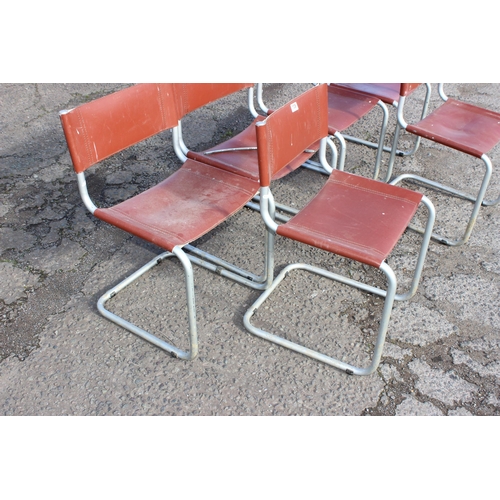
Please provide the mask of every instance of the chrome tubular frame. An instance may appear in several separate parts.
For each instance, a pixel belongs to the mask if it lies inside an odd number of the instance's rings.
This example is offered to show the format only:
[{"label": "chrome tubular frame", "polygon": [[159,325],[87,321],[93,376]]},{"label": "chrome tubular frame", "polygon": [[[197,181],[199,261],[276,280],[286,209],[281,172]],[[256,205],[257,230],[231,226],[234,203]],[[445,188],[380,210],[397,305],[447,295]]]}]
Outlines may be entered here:
[{"label": "chrome tubular frame", "polygon": [[347,134],[343,134],[344,139],[347,141],[362,145],[367,146],[373,149],[377,149],[376,159],[373,176],[373,179],[377,179],[379,175],[380,171],[380,167],[382,158],[382,153],[385,151],[390,151],[390,148],[384,146],[388,122],[389,113],[387,107],[380,99],[377,103],[382,110],[383,114],[383,118],[378,143],[375,143],[358,138]]},{"label": "chrome tubular frame", "polygon": [[[194,291],[193,273],[191,264],[189,259],[180,247],[174,247],[173,252],[165,252],[156,257],[117,285],[109,290],[98,300],[97,307],[101,315],[118,325],[167,352],[174,357],[185,360],[192,360],[198,355],[198,347]],[[185,275],[186,285],[186,294],[188,315],[189,331],[189,342],[190,346],[188,351],[184,351],[174,346],[111,312],[105,308],[105,303],[115,296],[122,290],[132,283],[150,269],[159,264],[165,259],[173,256],[177,257],[183,266]]]},{"label": "chrome tubular frame", "polygon": [[[283,269],[270,286],[254,303],[247,311],[244,317],[244,325],[252,334],[332,366],[351,375],[370,375],[376,370],[380,362],[396,291],[397,281],[393,271],[385,262],[379,268],[386,276],[388,285],[386,292],[378,289],[370,290],[364,284],[337,274],[306,264],[297,263],[289,265]],[[376,342],[371,362],[368,367],[362,368],[349,364],[263,330],[251,324],[251,319],[258,309],[291,271],[297,269],[302,269],[315,274],[362,290],[372,292],[384,297],[384,304]]]},{"label": "chrome tubular frame", "polygon": [[[187,245],[183,249],[175,246],[172,252],[165,252],[155,257],[149,262],[101,296],[96,306],[101,315],[125,329],[169,353],[174,357],[185,360],[192,360],[198,355],[198,347],[195,300],[192,263],[257,290],[264,290],[271,285],[273,277],[273,268],[274,262],[272,252],[274,241],[274,235],[267,233],[265,244],[265,269],[263,277],[258,277],[194,247]],[[189,331],[189,351],[184,351],[163,340],[157,336],[139,327],[106,309],[105,304],[122,290],[135,281],[153,267],[160,264],[164,259],[176,256],[184,268],[186,291],[186,297]]]},{"label": "chrome tubular frame", "polygon": [[[450,187],[414,174],[408,173],[400,175],[391,181],[390,184],[395,185],[404,180],[408,179],[431,187],[438,190],[469,201],[474,203],[473,209],[464,233],[462,237],[454,240],[432,232],[432,239],[440,243],[450,246],[458,246],[465,243],[469,240],[471,233],[477,219],[481,205],[485,203],[483,201],[492,173],[492,165],[490,160],[486,154],[481,157],[485,166],[485,173],[482,180],[480,188],[476,197],[470,195]],[[408,226],[413,230],[422,233],[423,229],[413,226]]]},{"label": "chrome tubular frame", "polygon": [[[433,204],[427,197],[423,196],[422,203],[428,210],[428,220],[424,233],[410,289],[405,293],[397,294],[397,279],[391,267],[384,261],[379,268],[385,275],[387,279],[387,286],[386,290],[313,266],[300,263],[291,264],[284,268],[259,297],[247,311],[244,317],[244,325],[252,334],[332,366],[349,374],[362,375],[371,375],[379,365],[394,301],[401,301],[408,300],[415,294],[420,280],[425,258],[430,241],[435,217],[435,210]],[[251,318],[277,287],[291,271],[297,269],[301,269],[335,281],[384,298],[384,304],[376,342],[372,359],[370,365],[365,368],[357,367],[290,341],[252,325]],[[275,204],[269,187],[261,187],[260,196],[260,211],[269,234],[274,238],[278,226],[275,221]],[[270,246],[269,261],[272,270],[274,263],[274,247]]]},{"label": "chrome tubular frame", "polygon": [[[392,147],[390,146],[383,146],[382,151],[392,153],[393,149],[395,155],[400,157],[413,155],[417,150],[420,144],[420,137],[416,137],[413,146],[411,150],[404,151],[396,148],[394,151],[394,142]],[[378,144],[355,137],[348,135],[344,135],[345,139],[350,142],[354,142],[370,147],[374,149],[379,148],[380,142]],[[423,119],[427,113],[428,107],[430,101],[431,93],[431,87],[430,83],[425,83],[426,89],[426,94],[424,99],[424,103],[422,109],[421,119]],[[397,109],[400,105],[396,100],[392,104],[393,107]],[[397,147],[397,141],[396,144]]]}]

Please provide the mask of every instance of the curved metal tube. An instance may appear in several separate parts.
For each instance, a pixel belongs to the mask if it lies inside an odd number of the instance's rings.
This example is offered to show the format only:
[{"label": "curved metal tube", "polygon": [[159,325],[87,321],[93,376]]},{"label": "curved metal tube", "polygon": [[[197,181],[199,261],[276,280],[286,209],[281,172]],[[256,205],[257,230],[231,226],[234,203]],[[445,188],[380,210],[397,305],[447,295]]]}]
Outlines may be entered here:
[{"label": "curved metal tube", "polygon": [[428,212],[428,217],[425,231],[423,235],[422,241],[419,254],[417,261],[411,286],[407,292],[403,294],[396,294],[395,300],[402,301],[407,300],[414,296],[418,287],[426,256],[428,247],[432,236],[432,232],[435,220],[436,213],[435,208],[430,199],[423,195],[422,202],[426,207]]},{"label": "curved metal tube", "polygon": [[[198,346],[196,328],[196,321],[194,299],[194,288],[191,264],[184,254],[181,249],[174,249],[174,253],[167,252],[155,257],[149,262],[124,280],[101,296],[97,304],[97,308],[101,315],[123,328],[169,353],[174,357],[186,360],[191,360],[195,358],[198,352]],[[104,305],[110,299],[153,267],[157,265],[166,258],[174,256],[174,254],[178,257],[185,269],[188,311],[189,327],[190,350],[186,352],[174,346],[154,335],[107,310]]]},{"label": "curved metal tube", "polygon": [[355,281],[319,268],[305,264],[296,263],[285,267],[275,279],[271,285],[254,303],[246,312],[243,319],[245,328],[251,333],[279,345],[322,362],[350,374],[366,376],[372,374],[378,367],[381,357],[397,287],[397,281],[393,271],[385,262],[379,268],[386,276],[388,283],[380,325],[372,359],[370,365],[365,368],[357,367],[273,334],[252,325],[250,320],[258,309],[291,271],[297,269],[303,269],[321,276],[365,290],[365,285]]},{"label": "curved metal tube", "polygon": [[86,208],[88,209],[90,213],[94,214],[97,209],[96,205],[92,201],[89,195],[85,178],[84,171],[77,174],[78,187],[80,195]]}]

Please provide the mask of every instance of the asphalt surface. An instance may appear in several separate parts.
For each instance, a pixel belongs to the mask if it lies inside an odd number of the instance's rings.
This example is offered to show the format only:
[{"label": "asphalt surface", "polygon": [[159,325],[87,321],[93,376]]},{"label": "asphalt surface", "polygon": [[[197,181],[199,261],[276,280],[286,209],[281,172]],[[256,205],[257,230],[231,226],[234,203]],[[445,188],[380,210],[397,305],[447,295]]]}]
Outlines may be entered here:
[{"label": "asphalt surface", "polygon": [[[259,293],[194,267],[200,351],[198,359],[188,362],[178,360],[104,319],[97,311],[96,300],[108,289],[162,251],[92,217],[83,207],[57,112],[120,89],[128,84],[0,84],[0,415],[436,415],[460,416],[500,414],[499,207],[482,207],[469,243],[456,248],[431,243],[418,293],[409,302],[395,303],[381,365],[371,377],[354,377],[248,334],[243,325],[243,315]],[[354,362],[366,363],[374,340],[380,300],[299,272],[286,280],[269,305],[258,312],[255,323]],[[171,341],[186,346],[186,322],[182,276],[178,265],[167,261],[114,299],[109,308]],[[113,204],[157,183],[180,167],[167,132],[114,157],[90,172],[87,183],[97,205]],[[196,243],[199,247],[258,273],[262,268],[263,225],[259,214],[246,208]],[[183,130],[188,147],[199,150],[215,144],[251,123],[243,92],[193,113],[186,119]],[[414,156],[396,159],[395,173],[413,171],[474,189],[483,169],[480,161],[425,141]],[[279,238],[276,244],[276,272],[291,262],[314,263],[377,283],[381,280],[376,271]],[[275,184],[275,198],[301,206],[326,180],[321,174],[301,169]],[[471,204],[426,191],[438,209],[436,228],[451,237],[459,234],[468,218]],[[500,86],[496,84],[450,84],[446,87],[450,95],[500,112]],[[407,282],[419,237],[409,230],[389,259],[403,285]],[[346,170],[369,176],[375,157],[373,150],[349,143]],[[266,101],[272,107],[279,106],[310,86],[306,84],[271,84],[264,87]],[[352,135],[375,139],[381,114],[375,111],[351,130]],[[495,169],[487,197],[496,198],[500,190],[499,174]],[[418,91],[408,107],[409,122],[415,115],[424,92]],[[500,150],[496,147],[491,154],[494,166],[500,159]],[[440,103],[434,84],[432,107]],[[392,109],[389,130],[393,130],[395,113]],[[406,135],[401,145],[412,144]]]}]

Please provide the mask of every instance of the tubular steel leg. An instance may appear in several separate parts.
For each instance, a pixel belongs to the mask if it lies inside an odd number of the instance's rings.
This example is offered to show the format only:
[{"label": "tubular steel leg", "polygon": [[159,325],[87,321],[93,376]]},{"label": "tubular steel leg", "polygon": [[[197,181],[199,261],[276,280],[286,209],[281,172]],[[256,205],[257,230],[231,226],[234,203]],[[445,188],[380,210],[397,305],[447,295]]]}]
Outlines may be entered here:
[{"label": "tubular steel leg", "polygon": [[[106,318],[165,351],[169,353],[174,357],[186,360],[192,360],[198,355],[198,347],[196,325],[194,290],[193,275],[191,263],[185,254],[181,249],[176,247],[172,252],[166,252],[156,257],[120,283],[105,293],[98,301],[97,306],[100,313]],[[186,283],[186,293],[188,314],[189,330],[189,338],[190,346],[189,351],[184,351],[172,345],[116,315],[105,308],[104,304],[118,293],[137,279],[150,269],[166,258],[175,256],[179,259],[184,268]]]},{"label": "tubular steel leg", "polygon": [[383,118],[382,125],[379,138],[379,145],[377,149],[376,161],[374,170],[373,179],[377,179],[379,175],[384,143],[385,142],[385,138],[388,120],[388,112],[387,108],[383,102],[379,100],[378,104],[381,108],[383,112]]},{"label": "tubular steel leg", "polygon": [[397,146],[401,130],[401,127],[397,121],[393,142],[389,159],[386,175],[384,182],[388,183],[391,178],[394,164],[395,158],[397,151]]},{"label": "tubular steel leg", "polygon": [[[383,146],[383,151],[391,153],[394,149],[394,155],[399,157],[410,156],[414,154],[418,150],[421,140],[420,136],[415,136],[413,147],[409,150],[405,151],[397,149],[397,141],[394,142],[392,147],[388,146]],[[380,143],[379,144],[372,142],[363,140],[359,138],[347,135],[343,135],[345,139],[350,142],[353,142],[367,146],[375,149],[379,147]],[[431,94],[431,88],[430,84],[426,83],[426,94],[423,105],[420,120],[422,120],[426,116]]]},{"label": "tubular steel leg", "polygon": [[[184,249],[189,260],[193,263],[223,277],[227,278],[254,289],[259,290],[265,290],[269,285],[273,278],[273,261],[269,251],[270,244],[272,249],[272,243],[274,236],[270,236],[266,229],[264,260],[264,273],[260,276],[256,275],[238,267],[191,245],[186,245]],[[260,211],[260,206],[254,204],[255,210]],[[274,215],[274,204],[273,206],[273,217]]]},{"label": "tubular steel leg", "polygon": [[[492,200],[485,200],[484,197],[486,195],[484,191],[484,193],[482,201],[482,206],[493,206],[499,203],[500,201],[500,194],[496,199]],[[492,175],[492,166],[491,161],[487,155],[483,155],[482,159],[486,164],[487,169],[491,169],[490,176]]]},{"label": "tubular steel leg", "polygon": [[386,132],[388,121],[388,110],[386,106],[383,102],[379,100],[377,104],[382,109],[383,115],[382,124],[380,132],[378,144],[356,138],[352,136],[344,135],[343,138],[348,141],[360,144],[377,149],[376,158],[373,176],[372,178],[376,180],[379,175],[381,162],[382,160],[382,155],[384,151],[384,145]]},{"label": "tubular steel leg", "polygon": [[[325,150],[320,150],[320,156],[323,155],[322,161],[319,162],[308,160],[301,166],[303,167],[329,176],[333,169],[344,170],[344,167],[346,155],[346,143],[343,135],[337,132],[334,135],[329,137],[328,144],[331,150],[332,158],[329,163],[326,161]],[[334,137],[337,139],[340,145],[340,156],[335,145],[332,139]]]},{"label": "tubular steel leg", "polygon": [[[461,239],[451,240],[435,233],[432,233],[432,239],[438,242],[451,246],[458,246],[465,243],[469,240],[472,230],[474,226],[481,206],[483,202],[484,196],[492,174],[492,167],[491,162],[487,156],[483,155],[482,159],[485,165],[485,173],[478,194],[475,198],[452,188],[413,174],[403,174],[391,181],[390,184],[395,185],[399,182],[406,179],[414,180],[423,184],[428,185],[433,188],[459,197],[474,202],[473,209],[464,234]],[[412,230],[422,233],[422,229],[417,227],[409,226]]]},{"label": "tubular steel leg", "polygon": [[426,227],[423,233],[422,241],[413,278],[410,289],[405,294],[396,294],[395,299],[399,301],[409,300],[416,292],[420,279],[427,251],[432,235],[433,226],[434,226],[436,212],[433,203],[424,195],[421,202],[426,206],[428,213],[428,217]]},{"label": "tubular steel leg", "polygon": [[[244,325],[250,333],[287,348],[332,366],[349,374],[362,375],[371,375],[377,368],[380,361],[396,292],[397,280],[392,270],[386,263],[382,263],[380,270],[386,275],[388,283],[387,291],[378,290],[353,280],[310,265],[297,263],[290,265],[283,269],[270,286],[255,302],[247,311],[244,317]],[[385,297],[384,305],[377,338],[371,362],[367,368],[359,368],[303,346],[258,328],[251,324],[250,319],[286,276],[294,269],[303,269],[312,273],[367,291],[373,291],[378,295]]]},{"label": "tubular steel leg", "polygon": [[[426,94],[423,105],[420,120],[424,119],[427,113],[431,95],[431,86],[429,83],[425,83],[426,89]],[[414,144],[412,149],[407,151],[398,151],[397,154],[399,156],[410,156],[416,153],[420,145],[421,140],[421,136],[415,136]]]}]

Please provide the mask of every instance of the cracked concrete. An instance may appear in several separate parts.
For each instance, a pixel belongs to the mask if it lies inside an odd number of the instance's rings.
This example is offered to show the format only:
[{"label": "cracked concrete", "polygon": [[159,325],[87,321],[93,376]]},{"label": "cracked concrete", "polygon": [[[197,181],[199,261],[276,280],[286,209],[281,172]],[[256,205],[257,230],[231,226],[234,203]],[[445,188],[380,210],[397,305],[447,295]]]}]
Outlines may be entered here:
[{"label": "cracked concrete", "polygon": [[[431,243],[419,291],[410,302],[395,304],[381,366],[371,377],[355,378],[248,334],[241,318],[259,293],[195,267],[195,280],[200,347],[200,356],[190,363],[176,360],[98,315],[96,302],[102,293],[159,253],[159,249],[93,218],[82,205],[57,112],[128,86],[124,84],[0,84],[0,415],[368,415],[463,416],[500,414],[499,207],[482,207],[469,243],[455,248]],[[268,309],[261,310],[256,321],[353,362],[368,360],[381,301],[299,272],[274,294]],[[152,186],[179,168],[168,131],[104,162],[88,176],[89,189],[97,205],[111,204]],[[185,310],[180,268],[175,263],[165,262],[112,301],[109,308],[180,344],[185,343]],[[256,272],[261,271],[263,226],[259,215],[246,208],[197,243],[199,247]],[[183,127],[187,145],[195,149],[209,147],[251,123],[242,92],[192,114]],[[451,177],[456,184],[475,186],[471,173],[481,171],[475,160],[424,141],[414,157],[397,158],[395,172],[414,171],[430,176]],[[375,271],[278,238],[276,246],[277,271],[290,262],[302,261],[342,271],[359,278],[366,275],[369,283],[381,281]],[[275,184],[276,199],[292,200],[298,207],[325,182],[322,175],[301,169]],[[428,192],[437,209],[437,226],[448,235],[457,234],[467,217],[469,204]],[[496,84],[448,84],[448,93],[500,112],[500,86]],[[413,252],[420,238],[409,231],[389,259],[404,286],[408,282]],[[374,151],[349,143],[346,170],[370,176]],[[276,108],[309,86],[304,84],[267,84],[264,89],[269,105]],[[354,126],[351,133],[362,137],[372,137],[380,117],[373,115]],[[500,179],[495,169],[487,197],[495,198],[500,190]],[[496,147],[491,154],[494,166],[500,161],[500,150]],[[435,86],[431,106],[440,104]],[[412,144],[405,135],[401,146]],[[388,130],[394,126],[394,112]]]}]

